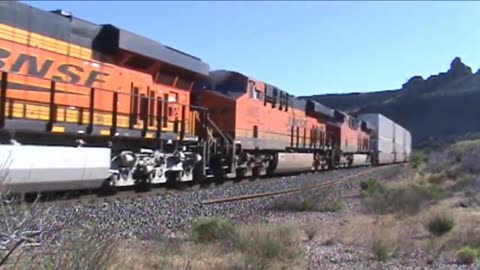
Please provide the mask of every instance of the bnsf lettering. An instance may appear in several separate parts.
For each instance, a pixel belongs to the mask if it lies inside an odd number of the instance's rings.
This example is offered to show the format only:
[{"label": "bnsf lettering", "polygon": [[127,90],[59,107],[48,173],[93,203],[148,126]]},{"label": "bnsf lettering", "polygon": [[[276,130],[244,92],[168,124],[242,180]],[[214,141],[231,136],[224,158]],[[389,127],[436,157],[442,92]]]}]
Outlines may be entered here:
[{"label": "bnsf lettering", "polygon": [[8,59],[6,58],[10,57],[11,53],[8,51],[0,48],[0,69],[3,69],[5,65],[5,62],[1,60],[3,59]]},{"label": "bnsf lettering", "polygon": [[[77,74],[77,73],[80,73],[84,72],[83,68],[74,65],[68,64],[63,64],[58,67],[58,71],[68,77],[69,78],[65,80],[63,77],[57,75],[53,76],[52,79],[57,81],[66,83],[79,84],[81,79],[81,77]],[[71,70],[69,69],[73,69],[77,72],[76,74]]]},{"label": "bnsf lettering", "polygon": [[54,61],[50,60],[46,60],[41,67],[39,71],[36,57],[29,55],[24,54],[20,54],[19,56],[14,63],[11,68],[11,71],[16,72],[18,73],[25,64],[27,65],[27,74],[39,77],[45,77],[47,73],[50,69]]},{"label": "bnsf lettering", "polygon": [[[85,70],[81,67],[71,64],[61,64],[56,68],[57,74],[53,75],[50,79],[63,83],[78,84],[83,84],[84,86],[91,87],[96,83],[102,83],[106,82],[101,78],[109,76],[109,74],[94,70],[90,71],[86,80],[82,81],[82,77],[85,76]],[[24,66],[26,68],[26,72],[28,75],[45,78],[56,62],[50,60],[46,60],[40,65],[36,56],[25,54],[20,54],[11,66],[9,70],[13,72],[20,72]],[[5,49],[0,48],[0,69],[5,68],[7,60],[12,56],[11,52]]]}]

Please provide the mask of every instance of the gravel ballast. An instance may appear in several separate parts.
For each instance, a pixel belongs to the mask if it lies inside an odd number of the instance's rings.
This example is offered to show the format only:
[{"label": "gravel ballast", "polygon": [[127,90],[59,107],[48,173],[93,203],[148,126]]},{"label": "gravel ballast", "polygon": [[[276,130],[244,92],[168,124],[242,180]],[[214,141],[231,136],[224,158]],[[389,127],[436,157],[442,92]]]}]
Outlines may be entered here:
[{"label": "gravel ballast", "polygon": [[[269,211],[274,199],[270,197],[242,201],[203,205],[201,201],[242,195],[277,191],[309,185],[360,173],[370,168],[356,168],[351,169],[259,180],[252,182],[244,181],[240,184],[229,183],[212,188],[177,192],[156,195],[106,198],[89,202],[82,201],[75,204],[62,204],[62,202],[48,206],[48,216],[41,217],[42,223],[31,223],[38,227],[47,223],[50,229],[68,224],[95,224],[97,231],[111,231],[126,238],[134,237],[145,238],[153,235],[165,237],[172,236],[188,228],[193,221],[201,217],[226,217],[242,222],[268,222],[275,223],[294,222],[298,224],[305,224],[312,220],[328,226],[336,226],[339,217],[334,213],[294,213]],[[378,267],[382,269],[474,269],[466,266],[459,266],[445,259],[434,265],[425,264],[426,256],[417,250],[380,264],[372,259],[368,249],[343,245],[339,243],[324,245],[325,237],[305,242],[305,253],[308,269],[370,269]],[[365,174],[353,177],[346,183],[342,183],[335,187],[336,192],[346,193],[358,186],[360,181],[369,178],[387,179],[394,182],[406,169],[408,165],[394,165],[377,168]],[[53,238],[59,241],[70,232],[76,233],[67,226],[67,231],[59,229]],[[349,206],[341,212],[352,214],[354,207]],[[52,236],[44,235],[51,242]]]}]

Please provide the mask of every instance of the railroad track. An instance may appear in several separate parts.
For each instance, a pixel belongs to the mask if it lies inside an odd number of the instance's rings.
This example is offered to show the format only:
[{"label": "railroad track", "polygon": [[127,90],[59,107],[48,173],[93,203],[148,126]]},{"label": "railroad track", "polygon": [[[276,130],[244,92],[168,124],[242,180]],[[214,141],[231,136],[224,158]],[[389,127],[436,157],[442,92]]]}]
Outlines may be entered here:
[{"label": "railroad track", "polygon": [[274,196],[301,192],[305,190],[323,188],[347,182],[352,178],[353,178],[385,168],[387,167],[396,166],[396,165],[392,165],[384,166],[380,167],[370,168],[364,171],[354,174],[326,181],[318,184],[303,186],[304,187],[292,188],[270,192],[257,193],[238,196],[220,198],[202,201],[201,203],[206,205],[211,204],[224,203],[228,202],[241,201]]},{"label": "railroad track", "polygon": [[[125,200],[153,196],[165,196],[179,194],[185,192],[192,192],[209,189],[213,190],[231,186],[236,186],[241,187],[249,185],[264,185],[275,181],[279,181],[283,177],[288,177],[295,178],[315,174],[331,174],[356,172],[360,170],[360,173],[356,173],[339,178],[350,178],[381,168],[385,168],[383,167],[370,168],[365,171],[365,167],[359,167],[323,172],[307,172],[299,174],[278,175],[252,180],[245,179],[239,180],[228,179],[220,183],[211,180],[202,184],[185,183],[177,188],[171,188],[164,185],[159,185],[155,187],[150,191],[138,192],[130,188],[119,190],[118,194],[107,196],[99,196],[96,192],[84,191],[65,193],[49,194],[36,202],[47,205],[61,203],[65,206],[83,203],[106,202],[116,200]],[[274,192],[268,192],[241,196],[221,199],[216,199],[200,202],[203,204],[210,204],[237,200],[243,200],[289,193],[298,192],[306,188],[313,188],[323,186],[333,181],[337,182],[340,180],[331,180],[317,184],[299,188],[295,188]]]}]

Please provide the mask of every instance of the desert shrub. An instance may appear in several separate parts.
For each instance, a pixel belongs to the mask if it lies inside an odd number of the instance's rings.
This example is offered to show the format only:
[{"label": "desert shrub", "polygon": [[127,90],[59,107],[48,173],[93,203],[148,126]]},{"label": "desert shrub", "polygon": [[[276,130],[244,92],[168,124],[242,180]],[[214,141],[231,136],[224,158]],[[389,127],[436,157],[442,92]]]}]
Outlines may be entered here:
[{"label": "desert shrub", "polygon": [[361,196],[364,197],[368,197],[376,194],[383,193],[384,193],[386,188],[384,184],[377,179],[368,179],[360,182],[361,192]]},{"label": "desert shrub", "polygon": [[478,250],[469,246],[466,246],[458,251],[457,254],[457,258],[460,263],[466,264],[470,264],[474,263],[478,256]]},{"label": "desert shrub", "polygon": [[438,213],[430,217],[430,218],[427,223],[427,228],[430,233],[435,236],[441,236],[451,231],[455,225],[455,223],[454,219],[450,217],[445,213]]},{"label": "desert shrub", "polygon": [[297,227],[290,225],[276,225],[263,224],[259,225],[245,227],[240,234],[238,245],[239,248],[245,256],[245,262],[249,269],[266,269],[275,264],[291,263],[295,260],[301,258],[302,253],[300,233]]},{"label": "desert shrub", "polygon": [[455,153],[454,153],[448,149],[443,149],[445,150],[432,151],[428,156],[428,158],[426,164],[426,170],[432,172],[436,173],[444,171],[451,166],[456,162],[456,157]]},{"label": "desert shrub", "polygon": [[377,237],[372,240],[370,247],[371,251],[375,257],[376,260],[381,261],[385,261],[389,258],[390,248],[389,244],[386,241],[379,237]]},{"label": "desert shrub", "polygon": [[193,240],[198,243],[209,243],[222,241],[226,243],[232,243],[235,241],[237,234],[237,229],[234,223],[227,219],[219,218],[202,218],[195,222],[192,226],[192,232]]},{"label": "desert shrub", "polygon": [[280,197],[274,200],[271,208],[274,210],[284,211],[299,212],[309,211],[328,212],[334,212],[340,210],[344,208],[344,201],[335,194],[330,190],[320,190],[316,191],[305,191],[301,193],[285,197]]},{"label": "desert shrub", "polygon": [[414,214],[418,212],[426,202],[427,202],[441,198],[444,194],[444,190],[440,187],[427,182],[415,183],[408,183],[396,186],[388,186],[378,181],[368,180],[367,189],[362,190],[362,196],[364,203],[371,212],[378,214],[383,214],[396,212],[406,214]]},{"label": "desert shrub", "polygon": [[306,235],[308,240],[310,241],[314,239],[318,232],[318,229],[316,224],[309,224],[304,227],[304,231]]},{"label": "desert shrub", "polygon": [[471,139],[469,140],[464,140],[456,142],[453,144],[451,146],[452,151],[461,155],[468,151],[474,147],[480,145],[480,139]]},{"label": "desert shrub", "polygon": [[322,212],[334,212],[339,211],[345,208],[345,203],[343,200],[336,198],[332,198],[322,202],[322,203],[319,208],[319,211]]},{"label": "desert shrub", "polygon": [[302,195],[287,196],[289,197],[275,199],[273,203],[272,208],[273,209],[281,211],[288,211],[297,212],[310,211],[314,209],[315,205],[314,199],[313,197],[309,195],[301,194]]},{"label": "desert shrub", "polygon": [[466,194],[475,195],[479,190],[480,192],[480,176],[470,175],[464,175],[456,180],[454,184],[450,187],[451,192],[465,191]]},{"label": "desert shrub", "polygon": [[427,154],[423,151],[414,151],[411,156],[411,161],[414,167],[414,168],[418,168],[421,165],[425,163],[426,163],[427,159]]},{"label": "desert shrub", "polygon": [[335,240],[333,238],[330,238],[326,239],[323,243],[323,245],[328,246],[334,245],[335,244]]},{"label": "desert shrub", "polygon": [[464,153],[462,160],[462,164],[461,168],[464,173],[472,174],[476,174],[480,173],[480,145],[476,145]]}]

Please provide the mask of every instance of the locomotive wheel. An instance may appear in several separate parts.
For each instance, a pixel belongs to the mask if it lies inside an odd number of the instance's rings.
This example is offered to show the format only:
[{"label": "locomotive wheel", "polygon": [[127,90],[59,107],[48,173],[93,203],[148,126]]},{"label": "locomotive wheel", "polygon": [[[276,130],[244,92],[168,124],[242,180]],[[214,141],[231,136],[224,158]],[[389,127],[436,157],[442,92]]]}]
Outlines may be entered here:
[{"label": "locomotive wheel", "polygon": [[252,168],[252,175],[250,179],[250,181],[253,181],[260,178],[261,170],[262,168],[260,166],[256,166]]},{"label": "locomotive wheel", "polygon": [[137,185],[137,191],[144,192],[150,191],[152,187],[151,186],[151,182],[152,178],[150,174],[149,176],[143,178]]},{"label": "locomotive wheel", "polygon": [[117,192],[117,187],[115,186],[115,182],[118,180],[119,176],[114,174],[112,176],[105,180],[101,188],[100,193],[102,195],[115,195]]},{"label": "locomotive wheel", "polygon": [[193,179],[193,183],[195,184],[199,184],[203,183],[205,179],[204,172],[202,168],[202,163],[199,162],[193,169],[192,171]]},{"label": "locomotive wheel", "polygon": [[[29,203],[33,203],[39,199],[40,199],[41,194],[34,192],[36,193],[31,192],[33,193],[26,193],[21,195],[24,195],[19,197],[25,201],[25,202]],[[17,199],[16,196],[13,196],[13,199]],[[22,197],[24,198],[21,198]]]},{"label": "locomotive wheel", "polygon": [[167,182],[167,186],[172,188],[176,188],[180,182],[181,178],[181,174],[182,173],[173,171],[169,171],[165,173],[166,178]]},{"label": "locomotive wheel", "polygon": [[246,168],[239,168],[237,169],[236,170],[236,176],[234,180],[234,182],[239,182],[245,178],[247,170]]}]

